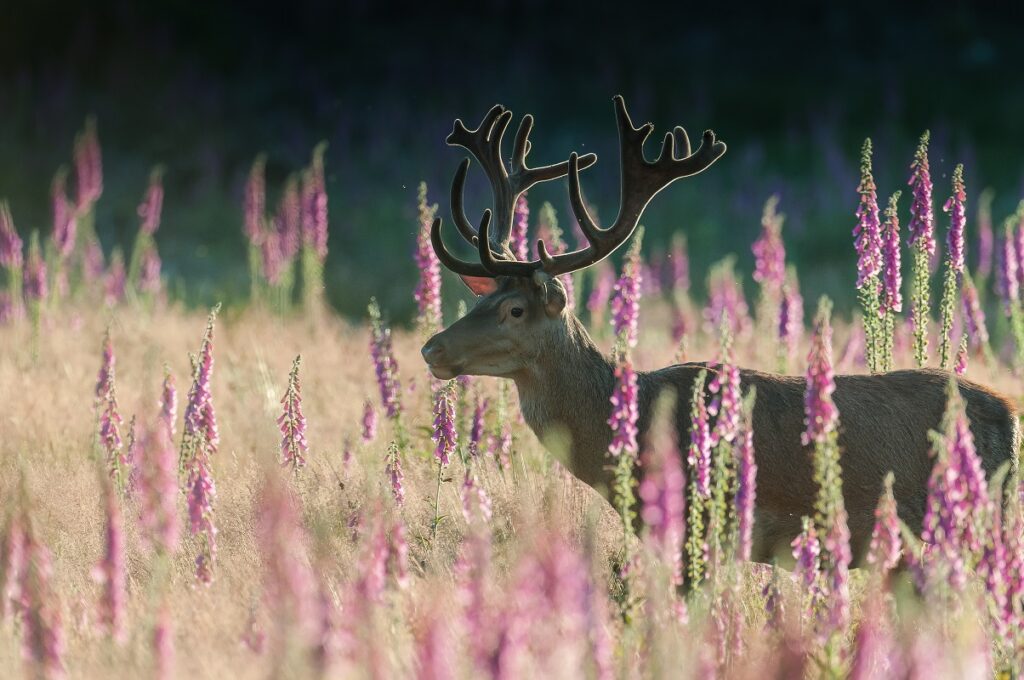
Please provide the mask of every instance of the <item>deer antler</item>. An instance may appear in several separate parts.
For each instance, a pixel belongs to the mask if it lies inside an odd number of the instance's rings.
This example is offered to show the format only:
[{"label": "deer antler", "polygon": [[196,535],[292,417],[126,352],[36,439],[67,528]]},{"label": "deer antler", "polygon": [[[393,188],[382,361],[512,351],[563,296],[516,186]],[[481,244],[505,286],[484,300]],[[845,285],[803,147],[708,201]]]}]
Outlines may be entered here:
[{"label": "deer antler", "polygon": [[[675,180],[697,174],[707,168],[726,152],[726,146],[709,130],[704,133],[700,147],[692,153],[686,130],[678,126],[666,134],[659,157],[651,163],[644,157],[643,146],[655,127],[649,122],[635,129],[620,95],[614,98],[619,131],[621,176],[619,215],[608,229],[598,227],[584,204],[578,172],[597,161],[592,153],[580,158],[574,151],[567,162],[534,169],[526,168],[525,158],[530,146],[528,139],[533,123],[532,115],[525,116],[516,135],[511,174],[506,173],[500,154],[501,140],[512,114],[499,105],[491,109],[476,130],[468,130],[458,119],[447,143],[465,147],[478,159],[491,181],[499,227],[494,242],[489,237],[490,211],[485,211],[478,233],[474,234],[462,208],[462,195],[469,159],[463,162],[456,173],[452,191],[453,216],[460,233],[479,250],[480,264],[465,262],[454,257],[446,250],[440,237],[440,221],[435,221],[432,231],[432,241],[439,258],[449,268],[458,273],[479,276],[529,276],[540,269],[553,276],[581,269],[607,257],[632,235],[646,206],[655,195]],[[538,260],[520,263],[510,256],[508,246],[515,202],[520,194],[535,183],[565,176],[569,176],[569,197],[574,214],[589,244],[586,248],[555,256],[550,255],[543,241],[538,241]],[[682,155],[677,157],[677,145]]]}]

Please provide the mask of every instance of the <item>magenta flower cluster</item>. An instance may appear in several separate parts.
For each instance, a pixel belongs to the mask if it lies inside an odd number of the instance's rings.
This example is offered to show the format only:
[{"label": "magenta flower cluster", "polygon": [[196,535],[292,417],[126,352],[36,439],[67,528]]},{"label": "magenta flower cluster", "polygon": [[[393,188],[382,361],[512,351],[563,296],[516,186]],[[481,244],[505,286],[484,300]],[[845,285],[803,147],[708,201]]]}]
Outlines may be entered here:
[{"label": "magenta flower cluster", "polygon": [[282,466],[291,466],[294,472],[305,466],[308,453],[308,443],[306,437],[306,419],[302,411],[301,398],[301,385],[299,375],[299,369],[301,362],[301,356],[296,356],[289,377],[287,389],[281,401],[283,409],[277,421],[282,437],[280,446]]},{"label": "magenta flower cluster", "polygon": [[881,243],[883,266],[881,305],[881,312],[902,312],[902,295],[900,227],[898,215],[894,207],[900,195],[897,191],[890,204],[890,209],[886,211],[886,219]]},{"label": "magenta flower cluster", "polygon": [[609,453],[616,457],[622,454],[635,455],[638,449],[637,439],[638,433],[637,422],[639,417],[637,377],[630,360],[626,359],[614,368],[615,386],[610,399],[612,407],[611,415],[608,422],[612,432],[612,440],[609,446]]},{"label": "magenta flower cluster", "polygon": [[451,454],[455,451],[458,441],[458,435],[455,424],[454,401],[454,384],[450,382],[437,391],[434,403],[434,415],[432,439],[435,444],[434,455],[442,466],[449,464]]},{"label": "magenta flower cluster", "polygon": [[958,165],[954,171],[953,182],[953,193],[943,206],[943,211],[950,214],[950,226],[947,236],[948,257],[953,271],[962,274],[965,262],[964,251],[964,231],[966,220],[965,207],[966,195],[963,178],[963,165]]},{"label": "magenta flower cluster", "polygon": [[752,244],[752,250],[755,258],[754,279],[774,295],[778,294],[785,280],[785,248],[781,232],[784,216],[777,213],[776,209],[779,199],[777,195],[769,198],[765,205],[761,221],[761,232],[757,240]]},{"label": "magenta flower cluster", "polygon": [[838,423],[838,411],[832,399],[835,388],[834,376],[832,364],[832,331],[827,314],[819,313],[812,340],[806,376],[805,407],[805,430],[800,437],[805,446],[824,442],[836,430]]},{"label": "magenta flower cluster", "polygon": [[681,586],[683,576],[681,559],[686,528],[685,515],[685,494],[686,480],[679,451],[674,438],[670,436],[667,442],[654,445],[649,441],[645,447],[642,466],[644,470],[643,478],[637,491],[642,504],[641,516],[648,529],[648,536],[657,555],[672,566],[673,583]]},{"label": "magenta flower cluster", "polygon": [[870,139],[866,139],[862,150],[861,165],[861,179],[857,190],[860,196],[860,201],[856,212],[857,220],[853,233],[858,260],[858,276],[856,285],[859,290],[880,273],[882,264],[882,246],[881,227],[876,188],[872,174],[871,159],[872,148]]},{"label": "magenta flower cluster", "polygon": [[529,239],[528,235],[529,225],[529,207],[527,197],[524,192],[517,199],[514,207],[513,222],[510,237],[510,245],[513,255],[520,261],[526,261],[529,257]]},{"label": "magenta flower cluster", "polygon": [[440,330],[442,322],[441,297],[441,273],[440,264],[431,244],[431,226],[437,209],[436,205],[428,205],[427,200],[426,185],[421,183],[418,210],[419,214],[415,256],[415,264],[419,272],[419,279],[414,290],[413,296],[417,304],[419,324],[432,331]]},{"label": "magenta flower cluster", "polygon": [[912,174],[907,183],[912,187],[911,218],[908,225],[909,235],[908,243],[911,247],[918,245],[930,256],[935,253],[934,219],[932,207],[932,195],[933,187],[930,175],[928,156],[928,144],[930,140],[930,134],[926,130],[921,139],[911,166]]}]

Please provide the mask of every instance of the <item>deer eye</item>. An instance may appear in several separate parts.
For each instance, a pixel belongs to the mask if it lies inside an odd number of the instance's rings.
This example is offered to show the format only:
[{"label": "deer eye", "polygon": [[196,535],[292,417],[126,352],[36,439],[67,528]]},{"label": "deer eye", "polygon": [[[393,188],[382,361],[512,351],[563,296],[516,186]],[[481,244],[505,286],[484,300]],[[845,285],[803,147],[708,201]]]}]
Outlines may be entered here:
[{"label": "deer eye", "polygon": [[520,318],[524,312],[523,308],[519,307],[513,307],[510,311],[511,315],[516,318]]}]

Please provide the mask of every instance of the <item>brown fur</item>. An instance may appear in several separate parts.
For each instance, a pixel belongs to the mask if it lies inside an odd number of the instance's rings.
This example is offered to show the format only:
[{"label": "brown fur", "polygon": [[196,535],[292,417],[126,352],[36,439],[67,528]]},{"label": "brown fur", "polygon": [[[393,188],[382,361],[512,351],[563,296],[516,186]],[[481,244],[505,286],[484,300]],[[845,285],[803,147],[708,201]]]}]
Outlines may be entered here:
[{"label": "brown fur", "polygon": [[[457,372],[474,373],[474,347],[489,343],[488,333],[497,309],[511,298],[527,306],[528,320],[512,334],[521,355],[510,362],[515,368],[503,374],[516,382],[525,421],[549,449],[567,443],[567,464],[575,476],[607,496],[612,476],[606,453],[612,436],[608,424],[614,370],[576,317],[559,309],[556,315],[542,313],[551,291],[531,292],[530,284],[508,279],[465,318],[429,342],[423,349],[459,357]],[[900,516],[913,531],[920,533],[932,460],[928,432],[939,427],[944,412],[949,374],[937,369],[897,371],[880,375],[837,376],[834,398],[840,413],[839,437],[845,503],[848,512],[854,563],[863,557],[869,542],[875,509],[887,471],[895,472],[894,492]],[[744,369],[741,373],[743,392],[754,386],[758,392],[753,416],[757,482],[754,559],[767,562],[799,533],[802,515],[812,515],[815,495],[810,449],[802,445],[805,379]],[[1016,409],[1009,400],[971,381],[958,381],[983,467],[989,476],[1007,460],[1016,467],[1020,439]],[[689,363],[638,374],[641,438],[649,426],[654,402],[664,389],[675,390],[680,399],[676,417],[681,442],[688,442],[690,422],[687,404],[694,380],[705,364]],[[493,364],[493,350],[481,349],[487,365]],[[493,339],[500,348],[502,338]]]}]

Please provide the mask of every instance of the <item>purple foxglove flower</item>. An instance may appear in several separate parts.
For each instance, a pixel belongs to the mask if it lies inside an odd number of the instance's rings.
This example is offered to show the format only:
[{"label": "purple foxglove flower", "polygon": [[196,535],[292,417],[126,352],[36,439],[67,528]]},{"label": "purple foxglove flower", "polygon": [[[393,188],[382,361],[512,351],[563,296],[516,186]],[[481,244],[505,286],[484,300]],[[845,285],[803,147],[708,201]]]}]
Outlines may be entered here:
[{"label": "purple foxglove flower", "polygon": [[622,273],[614,287],[614,294],[611,301],[611,308],[613,316],[612,323],[615,335],[627,348],[633,348],[637,345],[638,335],[639,303],[641,295],[640,289],[642,277],[640,272],[641,264],[637,239],[627,256]]},{"label": "purple foxglove flower", "polygon": [[881,677],[893,677],[893,657],[896,656],[890,628],[886,619],[884,598],[879,590],[873,588],[866,596],[861,618],[854,643],[854,652],[848,680],[870,680]]},{"label": "purple foxglove flower", "polygon": [[853,231],[858,259],[858,269],[857,288],[861,289],[881,272],[882,258],[881,249],[882,245],[880,220],[876,189],[872,173],[871,155],[872,151],[871,139],[866,139],[862,148],[861,163],[861,179],[857,190],[860,196],[860,201],[856,212],[857,223]]},{"label": "purple foxglove flower", "polygon": [[187,464],[191,458],[205,458],[217,451],[219,436],[212,397],[211,384],[214,365],[213,346],[215,320],[219,309],[219,304],[211,310],[197,360],[195,360],[193,382],[189,392],[184,418],[183,462]]},{"label": "purple foxglove flower", "polygon": [[867,560],[869,564],[874,565],[883,576],[898,566],[902,551],[902,542],[896,504],[893,493],[893,486],[894,476],[891,471],[886,477],[884,484],[884,489],[874,513],[875,519]]},{"label": "purple foxglove flower", "polygon": [[301,405],[301,386],[299,376],[299,369],[301,361],[301,356],[296,356],[289,377],[287,389],[281,401],[283,410],[277,421],[282,437],[281,444],[282,466],[291,466],[295,473],[307,463],[305,459],[308,454],[308,444],[306,438],[306,419],[302,412]]},{"label": "purple foxglove flower", "polygon": [[1008,220],[1004,226],[1004,237],[1001,244],[997,285],[998,291],[1003,301],[1005,310],[1008,315],[1012,307],[1019,299],[1019,286],[1018,282],[1019,268],[1017,249],[1015,242],[1012,222]]},{"label": "purple foxglove flower", "polygon": [[766,616],[764,631],[770,634],[784,629],[785,615],[785,600],[779,586],[778,572],[777,568],[772,568],[772,577],[766,580],[761,593],[763,598]]},{"label": "purple foxglove flower", "polygon": [[362,440],[364,444],[372,442],[376,437],[378,425],[378,420],[376,411],[370,399],[364,401],[362,424]]},{"label": "purple foxglove flower", "polygon": [[421,183],[419,191],[418,214],[419,228],[417,232],[416,248],[414,260],[419,273],[419,278],[413,295],[417,305],[418,313],[417,320],[421,328],[434,332],[440,329],[442,324],[441,295],[441,274],[440,263],[432,247],[430,233],[438,205],[428,205],[427,200],[427,188],[425,183]]},{"label": "purple foxglove flower", "polygon": [[272,223],[276,234],[277,260],[276,264],[279,269],[284,269],[292,262],[299,250],[302,237],[303,203],[304,197],[300,195],[299,188],[296,180],[292,177],[287,183],[278,205],[277,213]]},{"label": "purple foxglove flower", "polygon": [[529,208],[527,198],[525,192],[517,198],[514,208],[514,215],[510,242],[510,246],[515,257],[520,261],[526,261],[529,257],[529,239],[528,235],[529,223]]},{"label": "purple foxglove flower", "polygon": [[614,272],[610,266],[605,263],[597,265],[593,287],[587,301],[586,306],[591,317],[592,325],[597,327],[603,324],[605,310],[616,283]]},{"label": "purple foxglove flower", "polygon": [[162,385],[160,404],[159,419],[160,423],[168,435],[168,441],[173,441],[175,434],[175,425],[177,416],[178,398],[176,385],[174,377],[169,368],[165,364],[164,371],[164,379]]},{"label": "purple foxglove flower", "polygon": [[401,388],[398,379],[398,366],[393,354],[390,329],[383,323],[380,309],[376,299],[372,298],[368,308],[371,320],[371,340],[370,347],[381,397],[381,402],[388,418],[396,419],[401,412],[400,392]]},{"label": "purple foxglove flower", "polygon": [[954,365],[954,371],[956,375],[961,376],[966,373],[968,366],[968,351],[966,339],[965,339],[958,349]]},{"label": "purple foxglove flower", "polygon": [[850,538],[846,509],[840,507],[835,514],[833,522],[824,540],[824,547],[828,554],[826,574],[828,596],[826,602],[827,622],[824,630],[830,634],[845,630],[849,625],[851,617],[849,583],[849,566],[851,561]]},{"label": "purple foxglove flower", "polygon": [[268,283],[275,285],[279,284],[286,268],[287,264],[282,257],[281,237],[279,231],[268,231],[262,235],[260,249],[264,275]]},{"label": "purple foxglove flower", "polygon": [[751,326],[749,309],[741,286],[734,271],[735,258],[730,256],[713,266],[708,276],[708,301],[703,314],[709,334],[719,332],[723,324],[723,319],[728,319],[728,329],[732,337],[736,338],[744,336]]},{"label": "purple foxglove flower", "polygon": [[978,260],[976,274],[982,279],[988,279],[991,273],[994,256],[994,238],[991,206],[994,194],[991,189],[986,189],[980,196],[977,218],[978,226]]},{"label": "purple foxglove flower", "polygon": [[141,292],[149,294],[156,294],[160,292],[162,285],[161,276],[162,262],[158,251],[155,244],[150,244],[144,251],[141,257],[139,277],[139,288]]},{"label": "purple foxglove flower", "polygon": [[987,328],[985,313],[981,305],[977,289],[971,277],[965,276],[963,282],[962,300],[963,304],[963,319],[969,344],[972,348],[977,349],[988,346],[990,340]]},{"label": "purple foxglove flower", "polygon": [[28,256],[24,271],[24,279],[23,288],[26,300],[36,303],[40,303],[46,299],[49,294],[47,280],[47,266],[42,256],[37,232],[33,232],[30,241]]},{"label": "purple foxglove flower", "polygon": [[799,289],[799,285],[794,272],[783,285],[782,292],[782,302],[780,309],[778,334],[780,342],[786,349],[786,356],[791,358],[796,355],[803,331],[804,307],[803,299]]},{"label": "purple foxglove flower", "polygon": [[914,160],[910,166],[912,173],[908,183],[912,188],[911,218],[908,224],[909,236],[908,245],[913,246],[919,244],[931,257],[935,252],[934,221],[932,205],[932,184],[927,153],[930,139],[930,134],[927,130],[921,138],[915,154]]},{"label": "purple foxglove flower", "polygon": [[765,202],[761,223],[761,234],[752,246],[755,262],[753,277],[761,286],[773,296],[777,296],[785,280],[785,248],[781,232],[784,216],[775,212],[780,198],[774,194]]},{"label": "purple foxglove flower", "polygon": [[8,518],[0,546],[0,622],[11,621],[24,599],[21,591],[23,578],[27,567],[26,545],[28,538],[21,513],[12,512]]},{"label": "purple foxglove flower", "polygon": [[434,404],[434,417],[432,439],[435,444],[434,454],[442,466],[450,463],[450,455],[455,451],[458,441],[458,435],[455,425],[454,400],[454,383],[450,380],[436,394]]},{"label": "purple foxglove flower", "polygon": [[400,455],[396,443],[391,441],[386,457],[385,473],[389,480],[391,489],[396,503],[400,506],[404,505],[405,497],[404,484],[404,476],[401,465]]},{"label": "purple foxglove flower", "polygon": [[737,488],[735,500],[737,523],[737,559],[741,561],[749,561],[751,556],[755,503],[756,499],[756,481],[757,467],[754,454],[753,431],[751,414],[747,413],[739,435],[735,453],[737,461]]},{"label": "purple foxglove flower", "polygon": [[104,277],[106,270],[106,262],[104,254],[99,241],[94,237],[87,240],[83,257],[82,268],[82,273],[83,277],[86,282],[92,282],[97,281]]},{"label": "purple foxglove flower", "polygon": [[171,680],[174,676],[174,642],[173,621],[169,605],[165,602],[159,606],[153,631],[152,646],[152,652],[154,659],[154,677],[158,680]]},{"label": "purple foxglove flower", "polygon": [[489,400],[477,394],[475,397],[475,401],[469,436],[468,450],[471,456],[479,455],[480,451],[479,448],[484,436],[485,422],[485,417],[489,404]]},{"label": "purple foxglove flower", "polygon": [[53,216],[53,226],[52,237],[55,248],[61,259],[65,259],[71,255],[75,245],[77,229],[77,217],[75,213],[75,208],[67,197],[66,186],[66,173],[61,169],[54,178],[51,190],[51,197]]},{"label": "purple foxglove flower", "polygon": [[306,643],[310,642],[318,626],[316,615],[317,584],[307,553],[308,538],[304,530],[298,501],[280,476],[266,469],[258,498],[256,531],[263,570],[263,597],[272,619],[277,622],[277,635],[282,640],[291,635],[296,635]]},{"label": "purple foxglove flower", "polygon": [[492,507],[490,499],[475,473],[472,465],[467,465],[463,483],[461,490],[461,498],[464,517],[467,523],[471,523],[478,518],[488,523],[492,516]]},{"label": "purple foxglove flower", "polygon": [[881,245],[883,265],[881,307],[882,312],[902,312],[902,296],[901,259],[899,231],[899,220],[897,210],[897,205],[901,192],[897,191],[890,198],[888,207],[885,213],[885,222]]},{"label": "purple foxglove flower", "polygon": [[793,555],[796,561],[794,575],[805,590],[813,593],[817,586],[819,577],[821,548],[814,525],[808,518],[803,517],[803,531],[792,541]]},{"label": "purple foxglove flower", "polygon": [[23,243],[15,228],[8,203],[0,200],[0,265],[10,270],[20,270],[23,263]]},{"label": "purple foxglove flower", "polygon": [[637,377],[630,360],[627,358],[614,368],[615,386],[610,398],[612,409],[608,422],[612,432],[612,438],[608,452],[615,457],[625,453],[634,457],[637,452],[637,422],[639,417]]},{"label": "purple foxglove flower", "polygon": [[716,417],[715,424],[710,436],[710,443],[712,447],[716,447],[722,442],[732,442],[739,430],[741,413],[741,378],[739,368],[731,363],[722,363],[719,368],[714,374],[708,386],[708,390],[713,396],[707,410],[708,414]]},{"label": "purple foxglove flower", "polygon": [[208,456],[197,456],[191,461],[187,484],[187,503],[190,533],[201,540],[200,549],[195,559],[197,580],[205,585],[210,585],[213,577],[212,571],[216,556],[216,541],[217,529],[214,523],[214,511],[213,504],[216,497],[216,490],[209,466]]},{"label": "purple foxglove flower", "polygon": [[151,173],[150,182],[145,195],[137,210],[139,216],[141,220],[140,231],[145,234],[151,236],[156,232],[160,224],[164,195],[162,179],[162,171],[158,168]]},{"label": "purple foxglove flower", "polygon": [[391,528],[388,550],[388,571],[394,576],[396,584],[400,588],[406,588],[409,583],[409,547],[405,525],[399,516],[396,516]]},{"label": "purple foxglove flower", "polygon": [[172,434],[161,417],[161,423],[157,428],[146,431],[140,439],[141,458],[138,462],[139,475],[138,492],[140,509],[141,539],[144,544],[165,555],[170,555],[177,551],[180,533],[178,514],[176,503],[177,493],[177,463],[173,448]]},{"label": "purple foxglove flower", "polygon": [[109,329],[105,336],[103,348],[103,358],[97,382],[96,393],[98,416],[98,430],[99,440],[107,456],[107,461],[111,475],[118,475],[122,461],[122,439],[119,431],[124,422],[119,412],[115,389],[115,357]]},{"label": "purple foxglove flower", "polygon": [[88,212],[103,193],[102,157],[95,120],[91,118],[86,121],[85,129],[76,137],[74,148],[74,162],[76,173],[78,210],[82,212]]},{"label": "purple foxglove flower", "polygon": [[962,274],[964,267],[964,229],[966,221],[965,208],[966,195],[963,178],[963,165],[959,164],[954,170],[952,182],[953,192],[943,206],[943,211],[950,214],[950,226],[947,236],[947,243],[948,257],[953,271]]},{"label": "purple foxglove flower", "polygon": [[266,208],[265,163],[265,156],[260,155],[255,160],[250,171],[245,190],[244,209],[244,233],[252,246],[261,246],[264,229],[263,225]]},{"label": "purple foxglove flower", "polygon": [[52,565],[50,551],[30,532],[26,535],[25,550],[25,568],[21,583],[22,599],[22,646],[23,656],[33,666],[34,677],[50,679],[64,677],[65,669],[63,658],[66,650],[60,603],[53,582]]},{"label": "purple foxglove flower", "polygon": [[415,676],[421,680],[445,680],[458,676],[455,672],[457,658],[456,653],[457,647],[453,632],[447,619],[442,613],[441,601],[434,606],[425,607],[414,627],[415,669]]},{"label": "purple foxglove flower", "polygon": [[687,463],[694,471],[697,493],[702,497],[706,498],[710,496],[711,450],[711,437],[709,427],[709,418],[705,400],[705,394],[704,389],[706,374],[702,371],[695,382],[691,407],[691,419],[690,442],[688,450]]},{"label": "purple foxglove flower", "polygon": [[391,551],[386,528],[382,519],[378,517],[373,528],[367,535],[362,547],[362,555],[359,560],[359,566],[356,572],[360,575],[356,581],[354,590],[360,602],[360,606],[379,603],[385,591],[387,584],[388,565],[391,555]]},{"label": "purple foxglove flower", "polygon": [[819,309],[808,357],[808,366],[806,376],[805,409],[805,430],[801,436],[802,443],[806,446],[823,442],[836,430],[838,422],[838,413],[832,398],[835,386],[832,364],[832,331],[829,319],[831,304],[821,304]]},{"label": "purple foxglove flower", "polygon": [[648,535],[656,554],[673,567],[673,584],[681,585],[683,577],[681,559],[686,530],[685,511],[685,497],[686,479],[673,427],[663,427],[645,443],[642,467],[644,474],[637,492],[642,503],[641,516],[648,529]]},{"label": "purple foxglove flower", "polygon": [[690,272],[687,239],[684,234],[678,233],[673,236],[671,248],[668,257],[670,266],[671,286],[674,293],[684,295],[689,293],[690,287]]},{"label": "purple foxglove flower", "polygon": [[99,563],[93,571],[93,578],[102,585],[102,590],[98,610],[98,619],[105,633],[118,643],[123,643],[126,639],[125,617],[126,593],[125,547],[119,499],[112,483],[108,479],[104,484],[104,504],[106,525],[104,532],[104,553]]},{"label": "purple foxglove flower", "polygon": [[111,258],[110,265],[105,278],[104,285],[104,295],[106,304],[112,306],[121,302],[125,299],[127,278],[123,257],[119,250],[115,250]]},{"label": "purple foxglove flower", "polygon": [[324,156],[326,149],[326,142],[322,142],[314,148],[310,165],[303,175],[302,198],[302,232],[304,244],[313,250],[322,265],[326,259],[328,250],[328,202],[325,179]]}]

